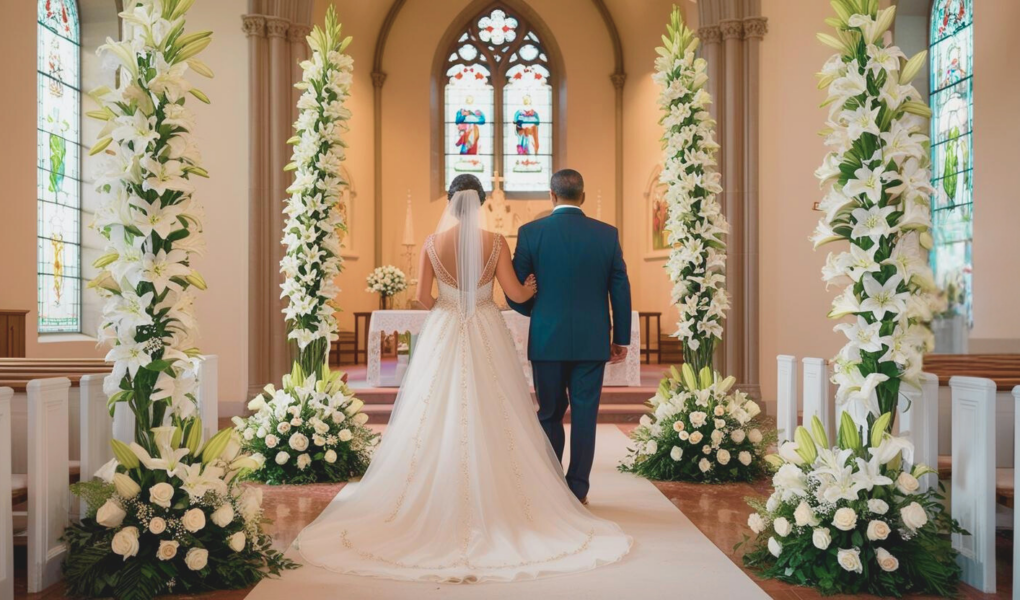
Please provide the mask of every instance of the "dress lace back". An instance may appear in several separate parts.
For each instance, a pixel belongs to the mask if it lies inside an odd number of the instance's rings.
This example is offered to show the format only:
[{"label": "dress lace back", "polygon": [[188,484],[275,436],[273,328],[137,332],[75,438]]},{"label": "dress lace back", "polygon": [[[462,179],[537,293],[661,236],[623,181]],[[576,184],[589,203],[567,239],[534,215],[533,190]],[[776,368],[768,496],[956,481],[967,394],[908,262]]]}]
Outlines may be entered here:
[{"label": "dress lace back", "polygon": [[[435,247],[435,233],[426,238],[425,248],[438,280],[442,283],[455,289],[459,289],[457,278],[450,273],[440,260]],[[478,286],[480,288],[493,281],[498,260],[504,241],[502,235],[496,235],[493,241],[493,247],[482,273]]]}]

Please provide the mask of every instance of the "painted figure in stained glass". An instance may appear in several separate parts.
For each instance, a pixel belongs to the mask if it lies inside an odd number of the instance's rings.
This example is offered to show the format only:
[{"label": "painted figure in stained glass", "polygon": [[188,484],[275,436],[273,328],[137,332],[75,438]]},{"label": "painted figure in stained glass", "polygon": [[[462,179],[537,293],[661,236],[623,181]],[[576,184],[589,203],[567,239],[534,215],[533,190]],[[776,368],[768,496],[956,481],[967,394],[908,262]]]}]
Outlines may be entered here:
[{"label": "painted figure in stained glass", "polygon": [[66,120],[61,119],[55,109],[53,113],[46,118],[54,133],[47,133],[50,158],[48,191],[54,193],[59,202],[59,196],[66,173],[66,157],[67,149],[66,140],[61,134],[65,133],[71,128]]},{"label": "painted figure in stained glass", "polygon": [[40,7],[39,22],[63,36],[70,39],[76,40],[77,36],[77,26],[75,10],[73,4],[73,0],[42,0]]},{"label": "painted figure in stained glass", "polygon": [[947,34],[951,34],[965,23],[968,12],[965,0],[939,0],[938,5],[935,9],[935,25],[937,25],[937,35],[941,37]]},{"label": "painted figure in stained glass", "polygon": [[967,131],[968,104],[961,95],[953,93],[942,106],[939,115],[942,129],[939,133],[939,139],[946,140],[942,172],[943,178],[941,187],[945,194],[948,205],[954,205],[957,195],[961,172],[965,170],[965,186],[969,184],[969,140],[960,136]]},{"label": "painted figure in stained glass", "polygon": [[61,84],[63,80],[63,68],[61,55],[59,38],[54,37],[51,41],[50,50],[47,62],[49,73],[53,78],[49,83],[48,88],[51,95],[58,98],[63,96],[64,88]]},{"label": "painted figure in stained glass", "polygon": [[53,272],[53,280],[54,302],[55,306],[60,306],[64,280],[64,244],[63,237],[60,233],[56,233],[54,239],[50,240],[53,253],[53,262],[52,266]]},{"label": "painted figure in stained glass", "polygon": [[480,125],[485,124],[486,120],[485,113],[480,109],[474,107],[474,97],[469,95],[465,100],[466,105],[457,111],[455,120],[459,134],[456,144],[461,155],[478,155],[478,146],[481,135]]},{"label": "painted figure in stained glass", "polygon": [[523,99],[524,106],[516,111],[513,119],[517,135],[517,155],[533,155],[538,153],[539,147],[539,126],[541,121],[537,112],[532,106],[532,100],[530,95],[525,95]]}]

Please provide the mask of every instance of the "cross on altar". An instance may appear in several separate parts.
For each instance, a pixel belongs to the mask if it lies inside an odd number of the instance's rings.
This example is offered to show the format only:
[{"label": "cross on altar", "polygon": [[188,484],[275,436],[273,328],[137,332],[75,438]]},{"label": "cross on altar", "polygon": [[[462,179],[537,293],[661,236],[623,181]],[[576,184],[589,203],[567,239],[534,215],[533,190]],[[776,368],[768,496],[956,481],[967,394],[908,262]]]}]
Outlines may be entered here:
[{"label": "cross on altar", "polygon": [[498,170],[495,170],[492,179],[491,178],[493,192],[494,196],[497,193],[502,191],[500,185],[504,180],[505,178],[499,176]]}]

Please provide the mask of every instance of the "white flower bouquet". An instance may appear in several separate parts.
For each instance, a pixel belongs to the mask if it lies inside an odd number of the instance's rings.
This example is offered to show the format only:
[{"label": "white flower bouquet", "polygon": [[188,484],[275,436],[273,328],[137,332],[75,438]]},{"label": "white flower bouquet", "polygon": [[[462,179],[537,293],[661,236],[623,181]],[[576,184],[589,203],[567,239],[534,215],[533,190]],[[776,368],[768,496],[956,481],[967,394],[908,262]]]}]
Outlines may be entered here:
[{"label": "white flower bouquet", "polygon": [[302,62],[303,80],[295,86],[303,92],[298,102],[299,116],[294,125],[297,134],[288,141],[294,145],[292,160],[286,169],[295,171],[295,181],[287,190],[291,195],[284,210],[288,216],[282,240],[286,253],[280,264],[280,271],[285,277],[281,294],[289,300],[284,312],[290,329],[289,338],[297,342],[298,360],[306,373],[315,373],[321,378],[331,342],[337,339],[334,299],[339,292],[334,280],[342,269],[341,242],[347,227],[340,206],[341,195],[347,183],[341,177],[341,162],[346,159],[344,136],[351,113],[344,105],[349,96],[354,61],[344,51],[352,38],[341,38],[341,27],[331,6],[327,12],[324,30],[316,27],[308,38],[313,53],[311,59]]},{"label": "white flower bouquet", "polygon": [[345,384],[340,373],[325,370],[324,379],[319,380],[314,373],[305,375],[296,362],[293,372],[283,378],[282,390],[270,385],[247,405],[255,414],[245,419],[235,418],[236,431],[246,450],[268,459],[260,469],[248,473],[250,479],[272,484],[293,484],[346,481],[365,472],[379,437],[366,426],[368,415],[361,411],[364,405]]},{"label": "white flower bouquet", "polygon": [[631,434],[633,445],[620,470],[659,480],[709,482],[753,481],[766,474],[766,466],[763,457],[768,444],[774,441],[774,430],[766,429],[759,419],[760,407],[740,391],[732,391],[734,377],[723,379],[706,368],[697,377],[690,365],[684,364],[679,372],[671,366],[671,377],[663,380],[656,395],[649,402],[653,413],[642,417],[640,424]]},{"label": "white flower bouquet", "polygon": [[909,464],[913,449],[909,441],[886,433],[892,419],[889,412],[873,424],[870,440],[863,440],[850,414],[843,413],[836,446],[830,447],[828,436],[816,416],[809,431],[799,426],[794,440],[781,445],[778,456],[767,457],[778,469],[773,478],[774,491],[766,502],[755,501],[747,524],[756,536],[744,558],[745,565],[759,568],[763,576],[815,587],[824,594],[866,594],[902,596],[905,592],[954,596],[961,571],[948,534],[964,533],[943,508],[944,498],[936,489],[921,493],[919,479],[935,472],[926,466]]},{"label": "white flower bouquet", "polygon": [[391,297],[407,289],[407,280],[405,274],[398,268],[391,265],[378,267],[372,271],[367,278],[367,287],[366,291],[370,293],[377,293],[384,297]]},{"label": "white flower bouquet", "polygon": [[665,198],[668,208],[666,227],[671,251],[665,267],[673,284],[672,300],[679,310],[678,331],[674,334],[683,344],[685,362],[692,365],[696,372],[711,366],[714,349],[722,337],[724,316],[730,305],[725,280],[726,248],[725,237],[730,229],[715,195],[722,192],[715,156],[719,147],[714,138],[715,122],[707,111],[712,99],[704,86],[707,80],[705,59],[694,57],[700,41],[683,22],[679,10],[674,8],[664,46],[659,48],[653,78],[661,87],[659,102],[663,115],[659,122],[666,128],[663,139],[664,165],[659,181],[666,186]]}]

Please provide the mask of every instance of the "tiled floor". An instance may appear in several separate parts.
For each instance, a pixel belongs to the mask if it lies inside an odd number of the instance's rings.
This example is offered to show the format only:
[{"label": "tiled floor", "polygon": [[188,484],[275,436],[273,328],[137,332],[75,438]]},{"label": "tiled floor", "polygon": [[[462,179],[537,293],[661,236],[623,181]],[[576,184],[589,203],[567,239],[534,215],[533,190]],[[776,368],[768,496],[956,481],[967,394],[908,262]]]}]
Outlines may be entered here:
[{"label": "tiled floor", "polygon": [[[769,482],[764,481],[754,484],[702,485],[677,483],[656,483],[657,488],[668,498],[717,546],[739,565],[741,560],[732,548],[747,532],[746,519],[748,512],[744,499],[748,496],[763,496],[768,493]],[[303,527],[315,518],[343,486],[343,484],[320,484],[305,486],[264,487],[264,501],[267,517],[274,521],[270,532],[281,549],[289,546]],[[1012,543],[1010,537],[1000,537],[997,550],[999,595],[982,594],[966,586],[961,587],[961,597],[967,599],[1009,598],[1012,585]],[[773,598],[781,600],[804,600],[822,598],[813,590],[757,578],[753,572],[747,573]],[[55,600],[63,597],[63,586],[58,584],[40,594],[25,595],[24,549],[16,554],[16,597],[32,600]],[[202,595],[203,599],[230,600],[241,600],[248,590],[240,590]],[[621,429],[628,431],[634,426],[621,425]],[[831,596],[835,600],[851,597]]]}]

